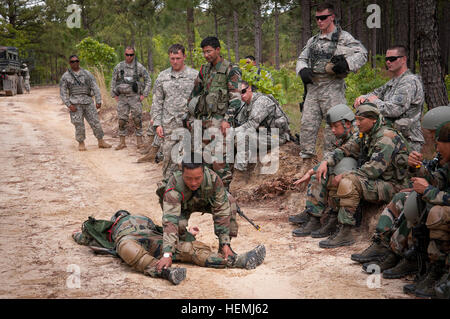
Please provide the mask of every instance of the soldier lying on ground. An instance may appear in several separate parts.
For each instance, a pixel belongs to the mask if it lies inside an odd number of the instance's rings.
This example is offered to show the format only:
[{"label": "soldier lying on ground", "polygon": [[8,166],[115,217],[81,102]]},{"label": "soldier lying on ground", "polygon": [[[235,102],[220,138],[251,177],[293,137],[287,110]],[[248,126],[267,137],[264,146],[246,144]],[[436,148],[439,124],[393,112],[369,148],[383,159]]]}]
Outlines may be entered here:
[{"label": "soldier lying on ground", "polygon": [[[164,278],[176,285],[186,278],[186,269],[176,267],[156,267],[163,254],[163,227],[154,224],[152,220],[145,216],[131,215],[128,211],[120,210],[109,221],[103,220],[96,220],[91,217],[83,223],[82,230],[73,233],[72,237],[78,244],[90,246],[97,253],[109,253],[119,257],[134,269],[154,278]],[[172,257],[173,261],[187,262],[202,266],[218,268],[239,268],[252,269],[262,263],[265,255],[265,246],[259,246],[244,254],[230,256],[225,260],[223,256],[217,253],[213,253],[206,244],[196,241],[195,237],[199,231],[198,227],[191,227],[185,232],[189,242],[179,242],[175,245]]]},{"label": "soldier lying on ground", "polygon": [[[294,224],[301,225],[302,227],[293,231],[293,236],[298,237],[302,237],[311,235],[314,238],[320,238],[327,237],[335,231],[337,224],[337,198],[336,193],[338,185],[334,182],[336,175],[340,175],[353,167],[346,167],[353,161],[356,169],[356,159],[346,157],[334,166],[328,165],[329,168],[324,176],[317,173],[318,165],[309,171],[300,179],[293,184],[298,185],[308,182],[306,206],[302,213],[289,217],[289,221]],[[343,145],[351,139],[353,135],[357,134],[357,130],[353,125],[355,116],[352,110],[346,104],[339,104],[330,108],[326,115],[327,123],[336,137],[337,143],[337,147]],[[326,211],[327,221],[321,226],[321,220]]]}]

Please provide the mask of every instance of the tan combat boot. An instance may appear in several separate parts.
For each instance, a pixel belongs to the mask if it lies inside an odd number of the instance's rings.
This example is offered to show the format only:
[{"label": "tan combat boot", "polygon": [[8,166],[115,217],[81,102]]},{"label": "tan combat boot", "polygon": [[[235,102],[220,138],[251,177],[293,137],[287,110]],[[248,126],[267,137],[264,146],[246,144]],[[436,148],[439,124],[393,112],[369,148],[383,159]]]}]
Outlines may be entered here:
[{"label": "tan combat boot", "polygon": [[148,153],[151,150],[155,135],[151,135],[147,137],[149,138],[145,144],[145,148],[144,146],[140,151],[141,154],[144,155]]},{"label": "tan combat boot", "polygon": [[138,159],[137,161],[138,163],[149,162],[154,162],[156,157],[156,155],[159,149],[159,147],[157,147],[153,146],[147,154],[143,157]]},{"label": "tan combat boot", "polygon": [[104,141],[103,139],[98,139],[98,147],[101,148],[111,148],[112,146]]},{"label": "tan combat boot", "polygon": [[139,149],[143,147],[144,145],[143,141],[143,137],[141,136],[136,136],[137,145],[137,149]]},{"label": "tan combat boot", "polygon": [[81,151],[85,151],[87,150],[85,146],[84,141],[83,142],[79,142],[78,150]]},{"label": "tan combat boot", "polygon": [[125,136],[120,136],[120,141],[119,145],[114,149],[116,150],[120,150],[127,147],[125,140]]}]

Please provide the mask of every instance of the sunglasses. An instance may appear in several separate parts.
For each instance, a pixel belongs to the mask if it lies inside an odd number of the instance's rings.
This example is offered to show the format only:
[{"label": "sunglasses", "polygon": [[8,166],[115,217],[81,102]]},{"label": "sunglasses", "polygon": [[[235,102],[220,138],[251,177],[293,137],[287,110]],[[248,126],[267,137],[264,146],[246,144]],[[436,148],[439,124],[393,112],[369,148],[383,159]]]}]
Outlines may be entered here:
[{"label": "sunglasses", "polygon": [[79,63],[81,61],[77,60],[71,60],[70,62],[71,64],[75,63]]},{"label": "sunglasses", "polygon": [[331,17],[331,14],[327,15],[324,15],[316,16],[316,20],[320,20],[322,21],[326,20],[330,15]]},{"label": "sunglasses", "polygon": [[385,57],[385,61],[388,62],[386,61],[392,62],[396,61],[398,58],[405,57],[403,56],[388,56],[390,57]]},{"label": "sunglasses", "polygon": [[246,88],[245,88],[241,90],[241,94],[245,94],[247,91],[249,87],[248,87]]},{"label": "sunglasses", "polygon": [[124,54],[127,56],[134,56],[134,54]]}]

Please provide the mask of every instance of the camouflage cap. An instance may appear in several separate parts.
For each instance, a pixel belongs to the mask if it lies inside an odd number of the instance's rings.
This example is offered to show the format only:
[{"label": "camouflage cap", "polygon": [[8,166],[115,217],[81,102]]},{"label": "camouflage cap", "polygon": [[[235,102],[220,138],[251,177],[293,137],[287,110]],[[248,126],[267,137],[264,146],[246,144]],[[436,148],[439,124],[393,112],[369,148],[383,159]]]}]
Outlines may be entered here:
[{"label": "camouflage cap", "polygon": [[367,118],[378,119],[380,112],[376,106],[375,104],[368,102],[364,102],[366,103],[362,103],[357,109],[355,115],[358,116]]},{"label": "camouflage cap", "polygon": [[437,141],[442,142],[449,143],[450,141],[450,122],[446,122],[442,124],[442,125],[438,130],[437,137]]}]

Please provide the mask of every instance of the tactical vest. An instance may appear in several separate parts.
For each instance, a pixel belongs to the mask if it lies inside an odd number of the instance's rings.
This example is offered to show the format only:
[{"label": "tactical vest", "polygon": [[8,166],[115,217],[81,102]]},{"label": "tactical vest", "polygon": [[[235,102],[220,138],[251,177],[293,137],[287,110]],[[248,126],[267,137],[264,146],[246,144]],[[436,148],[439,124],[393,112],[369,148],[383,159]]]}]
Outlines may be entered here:
[{"label": "tactical vest", "polygon": [[116,80],[116,86],[115,91],[120,94],[137,94],[140,90],[138,77],[137,62],[134,63],[134,70],[133,77],[130,81],[130,79],[126,79],[124,75],[125,73],[125,63],[127,62],[122,62],[120,65],[119,76]]},{"label": "tactical vest", "polygon": [[211,65],[207,64],[203,65],[200,72],[203,77],[203,92],[199,99],[196,110],[196,118],[209,119],[214,115],[219,115],[220,117],[224,117],[229,105],[229,101],[227,83],[227,79],[231,63],[227,60],[223,60],[219,68],[211,79],[212,74]]},{"label": "tactical vest", "polygon": [[81,68],[81,72],[84,76],[84,83],[83,83],[70,71],[68,71],[75,81],[69,85],[68,90],[69,88],[69,93],[71,96],[76,95],[85,95],[92,96],[94,95],[90,87],[91,82],[90,78],[86,72],[82,69]]},{"label": "tactical vest", "polygon": [[325,68],[326,65],[334,55],[337,48],[338,42],[341,32],[341,28],[338,26],[336,26],[336,30],[332,33],[331,38],[331,43],[328,47],[324,49],[320,48],[318,43],[320,38],[320,33],[314,36],[309,51],[308,59],[309,61],[309,66],[314,73],[322,73],[322,74],[326,73]]},{"label": "tactical vest", "polygon": [[[280,130],[280,134],[289,131],[289,121],[287,116],[279,104],[279,103],[272,95],[268,94],[267,97],[271,99],[271,100],[275,105],[274,109],[270,112],[268,116],[260,124],[265,127],[269,130],[272,128],[277,128]],[[255,93],[256,97],[254,103],[263,95]]]}]

